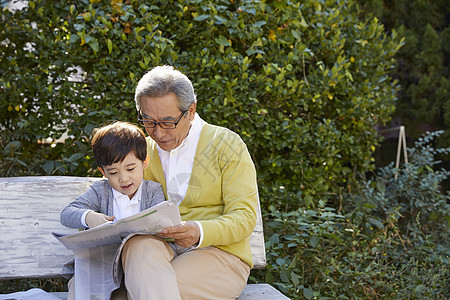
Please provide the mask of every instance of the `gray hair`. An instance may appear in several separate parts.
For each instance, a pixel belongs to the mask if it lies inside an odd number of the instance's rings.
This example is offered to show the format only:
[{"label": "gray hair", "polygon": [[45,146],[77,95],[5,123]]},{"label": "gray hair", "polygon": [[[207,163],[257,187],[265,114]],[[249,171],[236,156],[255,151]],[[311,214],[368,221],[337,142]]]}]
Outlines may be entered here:
[{"label": "gray hair", "polygon": [[157,66],[143,76],[136,87],[135,94],[136,109],[139,111],[141,107],[141,102],[143,97],[161,97],[169,94],[174,93],[179,101],[178,107],[182,111],[186,111],[193,103],[197,101],[194,89],[192,84],[188,77],[171,66],[164,65],[166,66]]}]

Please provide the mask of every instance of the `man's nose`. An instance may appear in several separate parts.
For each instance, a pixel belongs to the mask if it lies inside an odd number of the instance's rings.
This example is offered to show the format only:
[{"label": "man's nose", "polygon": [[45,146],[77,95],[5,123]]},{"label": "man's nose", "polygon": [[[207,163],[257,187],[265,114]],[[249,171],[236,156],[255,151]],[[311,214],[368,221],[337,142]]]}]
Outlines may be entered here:
[{"label": "man's nose", "polygon": [[149,135],[153,135],[155,138],[160,139],[165,136],[165,130],[163,129],[158,125],[157,125],[153,128],[152,129],[152,133],[148,132]]}]

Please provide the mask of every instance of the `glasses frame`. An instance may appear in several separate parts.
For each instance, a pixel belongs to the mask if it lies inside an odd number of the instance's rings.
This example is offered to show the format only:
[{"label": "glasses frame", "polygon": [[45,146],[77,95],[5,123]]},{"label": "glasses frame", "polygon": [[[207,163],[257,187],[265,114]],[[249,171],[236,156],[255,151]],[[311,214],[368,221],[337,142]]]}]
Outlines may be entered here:
[{"label": "glasses frame", "polygon": [[[175,129],[182,118],[186,113],[188,110],[188,109],[184,111],[183,110],[180,116],[176,122],[164,121],[156,122],[143,119],[143,118],[142,114],[140,110],[138,112],[138,117],[137,119],[140,125],[141,124],[143,127],[148,128],[156,128],[157,125],[159,125],[161,129],[169,129],[167,130]],[[162,124],[169,124],[175,126],[173,127],[164,127],[160,125]],[[148,126],[148,125],[152,125],[153,126]]]}]

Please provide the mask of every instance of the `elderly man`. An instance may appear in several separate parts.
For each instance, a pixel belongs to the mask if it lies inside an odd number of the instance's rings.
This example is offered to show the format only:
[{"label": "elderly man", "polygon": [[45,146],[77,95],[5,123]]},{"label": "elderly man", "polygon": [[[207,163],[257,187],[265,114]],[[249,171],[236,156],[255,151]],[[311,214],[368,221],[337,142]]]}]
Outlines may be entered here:
[{"label": "elderly man", "polygon": [[145,128],[149,136],[147,140],[150,159],[149,167],[144,171],[144,178],[158,182],[162,185],[167,200],[178,203],[183,224],[177,226],[166,228],[161,235],[166,238],[173,238],[180,248],[172,247],[164,240],[153,236],[141,236],[130,239],[125,245],[122,256],[122,263],[125,274],[125,285],[129,299],[236,299],[245,287],[250,270],[253,265],[249,241],[256,222],[257,194],[256,171],[246,146],[239,136],[228,129],[208,124],[196,113],[196,96],[191,82],[185,75],[169,66],[161,66],[153,69],[142,77],[136,89],[135,98],[139,121]]}]

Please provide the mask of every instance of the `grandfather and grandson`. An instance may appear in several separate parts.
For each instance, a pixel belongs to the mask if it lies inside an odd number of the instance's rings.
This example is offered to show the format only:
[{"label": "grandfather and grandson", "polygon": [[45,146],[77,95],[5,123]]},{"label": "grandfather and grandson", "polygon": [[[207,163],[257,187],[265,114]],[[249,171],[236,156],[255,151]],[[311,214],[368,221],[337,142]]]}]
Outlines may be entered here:
[{"label": "grandfather and grandson", "polygon": [[[196,113],[197,101],[193,85],[187,76],[170,66],[158,66],[143,76],[136,87],[135,99],[139,122],[144,126],[147,133],[146,148],[150,161],[127,148],[120,157],[114,155],[107,161],[96,161],[108,182],[94,184],[88,192],[69,205],[61,214],[61,221],[66,226],[86,228],[132,214],[166,199],[178,205],[182,224],[165,228],[159,236],[135,236],[125,242],[121,257],[125,285],[112,295],[111,299],[237,299],[245,287],[253,264],[250,243],[250,237],[255,227],[258,195],[255,167],[245,144],[237,134],[225,128],[208,124]],[[141,205],[133,204],[134,200],[141,193]],[[121,174],[129,175],[130,179],[121,182]],[[100,151],[100,156],[114,149]],[[142,181],[142,171],[149,182]],[[174,243],[167,242],[164,238],[172,238]],[[69,295],[73,295],[69,284]],[[130,162],[135,168],[128,168]],[[141,142],[143,133],[139,132]]]}]

